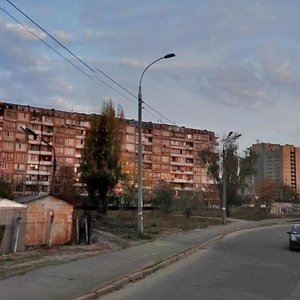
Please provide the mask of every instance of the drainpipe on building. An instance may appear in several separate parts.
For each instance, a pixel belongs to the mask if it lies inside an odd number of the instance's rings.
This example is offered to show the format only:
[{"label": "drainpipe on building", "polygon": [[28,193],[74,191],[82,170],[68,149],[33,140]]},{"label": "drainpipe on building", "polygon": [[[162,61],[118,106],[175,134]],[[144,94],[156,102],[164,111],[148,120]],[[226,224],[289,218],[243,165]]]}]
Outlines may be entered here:
[{"label": "drainpipe on building", "polygon": [[48,243],[47,243],[50,248],[52,245],[52,230],[54,218],[54,210],[52,209],[48,210],[50,211],[50,220],[49,224],[48,237]]},{"label": "drainpipe on building", "polygon": [[16,231],[14,243],[14,254],[17,250],[19,238],[20,226],[22,218],[21,215],[20,211],[18,211],[17,221],[16,226]]}]

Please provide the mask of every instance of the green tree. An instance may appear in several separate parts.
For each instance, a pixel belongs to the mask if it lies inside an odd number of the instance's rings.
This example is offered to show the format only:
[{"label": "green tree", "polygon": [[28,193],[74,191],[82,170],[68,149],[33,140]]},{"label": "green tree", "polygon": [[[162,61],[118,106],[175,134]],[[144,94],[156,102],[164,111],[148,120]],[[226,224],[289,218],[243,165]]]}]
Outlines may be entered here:
[{"label": "green tree", "polygon": [[103,105],[102,111],[101,115],[94,116],[91,120],[91,125],[86,134],[85,143],[82,154],[82,160],[80,169],[82,182],[86,185],[89,196],[93,202],[95,207],[102,213],[106,213],[107,207],[107,197],[112,191],[114,187],[122,177],[121,158],[121,147],[123,140],[123,136],[125,123],[123,110],[120,107],[117,112],[114,107],[111,100]]},{"label": "green tree", "polygon": [[10,184],[7,182],[2,178],[0,178],[0,198],[4,198],[12,200],[14,198],[12,189],[11,184]]},{"label": "green tree", "polygon": [[153,197],[154,201],[154,205],[158,205],[162,211],[166,214],[168,214],[171,210],[172,205],[174,200],[175,193],[173,188],[166,182],[162,180],[157,183],[154,189],[154,195]]}]

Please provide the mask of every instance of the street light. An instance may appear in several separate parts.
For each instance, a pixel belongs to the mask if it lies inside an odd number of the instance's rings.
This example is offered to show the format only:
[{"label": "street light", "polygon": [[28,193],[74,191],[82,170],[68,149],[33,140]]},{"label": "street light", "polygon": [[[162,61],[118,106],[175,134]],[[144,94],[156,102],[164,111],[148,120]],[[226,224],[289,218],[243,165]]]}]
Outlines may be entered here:
[{"label": "street light", "polygon": [[144,70],[141,75],[139,83],[138,100],[138,175],[137,173],[138,179],[138,237],[141,238],[143,237],[143,193],[142,188],[143,190],[142,181],[142,102],[143,104],[142,97],[142,79],[144,74],[149,67],[160,60],[175,57],[175,53],[171,53],[157,59],[148,65]]},{"label": "street light", "polygon": [[54,189],[55,181],[56,163],[56,154],[54,146],[52,145],[48,142],[43,139],[41,135],[39,135],[31,129],[27,127],[25,127],[25,128],[21,126],[20,128],[24,131],[26,135],[30,135],[33,136],[34,139],[44,143],[53,150],[53,163],[52,176],[51,189],[50,191],[53,195],[55,191]]},{"label": "street light", "polygon": [[227,202],[226,195],[227,189],[226,184],[227,178],[226,161],[225,163],[226,157],[226,152],[228,144],[235,142],[240,136],[241,138],[241,134],[234,133],[231,131],[223,141],[222,160],[223,165],[222,184],[222,221],[225,226],[227,220],[226,219],[227,215],[226,214],[227,206]]}]

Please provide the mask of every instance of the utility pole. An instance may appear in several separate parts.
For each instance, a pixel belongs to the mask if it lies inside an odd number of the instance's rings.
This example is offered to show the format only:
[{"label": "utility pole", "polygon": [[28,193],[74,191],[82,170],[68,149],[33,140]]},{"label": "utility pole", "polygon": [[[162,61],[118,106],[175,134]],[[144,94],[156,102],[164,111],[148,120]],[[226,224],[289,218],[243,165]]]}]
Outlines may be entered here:
[{"label": "utility pole", "polygon": [[144,70],[141,75],[139,83],[138,98],[138,170],[137,174],[138,180],[137,179],[138,187],[138,237],[141,238],[143,237],[143,194],[142,171],[142,102],[143,104],[142,95],[142,79],[144,74],[149,67],[160,60],[174,57],[176,55],[173,53],[171,53],[157,59],[148,65]]},{"label": "utility pole", "polygon": [[222,178],[222,222],[225,226],[227,222],[227,194],[226,196],[227,190],[227,158],[226,160],[228,149],[228,145],[229,145],[234,142],[240,137],[241,137],[241,134],[234,133],[231,131],[223,141],[222,158],[222,173],[223,171]]}]

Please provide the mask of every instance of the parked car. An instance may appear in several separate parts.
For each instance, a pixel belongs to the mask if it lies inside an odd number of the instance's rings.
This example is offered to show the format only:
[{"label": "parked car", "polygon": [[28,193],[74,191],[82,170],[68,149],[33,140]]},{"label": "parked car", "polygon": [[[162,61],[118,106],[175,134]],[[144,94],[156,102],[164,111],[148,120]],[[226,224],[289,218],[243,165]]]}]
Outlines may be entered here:
[{"label": "parked car", "polygon": [[292,226],[291,231],[286,232],[289,234],[289,249],[292,250],[296,249],[296,248],[300,249],[300,224],[296,224]]}]

